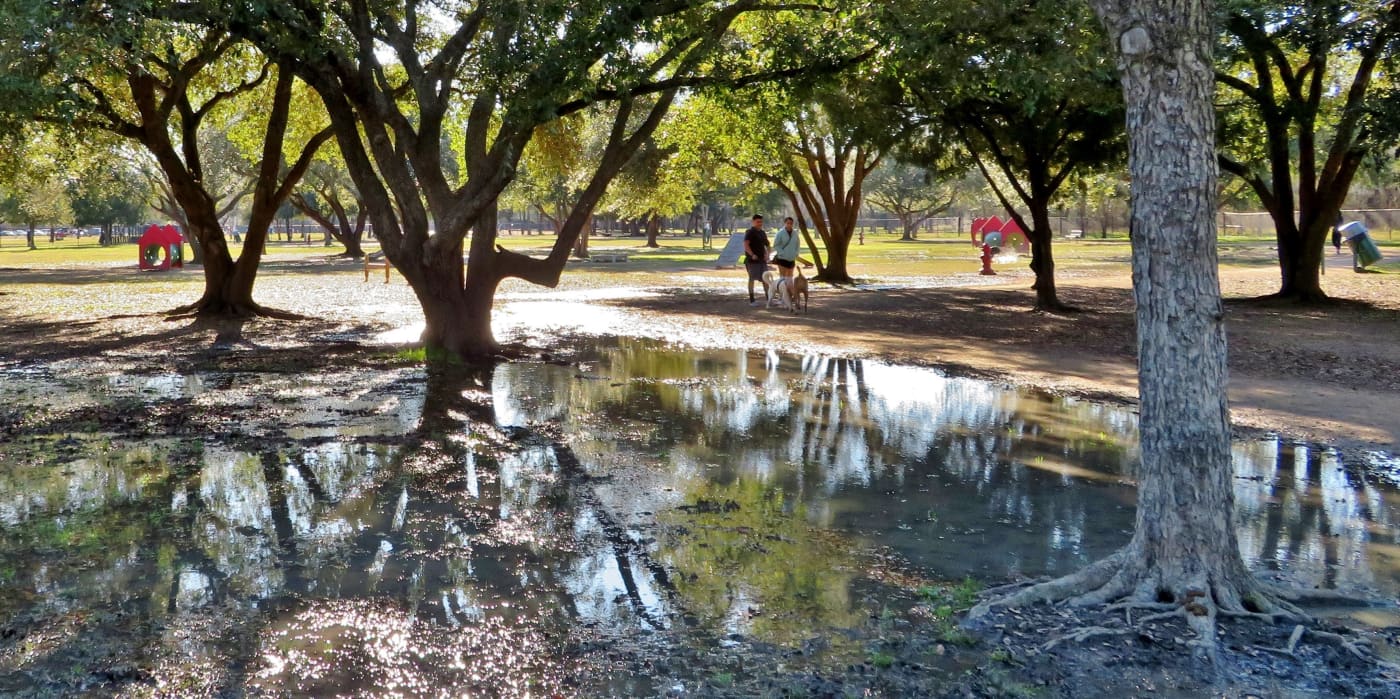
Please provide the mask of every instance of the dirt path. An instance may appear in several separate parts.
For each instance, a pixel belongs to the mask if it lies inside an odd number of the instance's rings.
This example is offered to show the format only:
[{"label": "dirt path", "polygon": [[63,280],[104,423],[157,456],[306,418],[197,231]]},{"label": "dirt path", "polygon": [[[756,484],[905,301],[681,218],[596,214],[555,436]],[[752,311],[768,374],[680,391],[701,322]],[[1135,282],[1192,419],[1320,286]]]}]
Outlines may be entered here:
[{"label": "dirt path", "polygon": [[[1060,287],[1062,298],[1086,310],[1071,316],[1027,312],[1034,298],[1021,276],[1000,286],[908,289],[872,291],[817,288],[810,315],[793,317],[777,309],[750,308],[740,295],[677,287],[659,296],[611,302],[676,323],[707,327],[720,320],[758,345],[780,345],[802,340],[899,362],[948,367],[953,370],[1046,389],[1135,402],[1136,388],[1134,320],[1129,277],[1124,273],[1106,278],[1068,278]],[[1274,307],[1244,300],[1270,291],[1277,274],[1272,268],[1226,270],[1221,278],[1227,301],[1231,375],[1230,396],[1235,424],[1344,447],[1380,446],[1392,451],[1400,446],[1400,280],[1393,275],[1355,275],[1343,266],[1327,275],[1328,293],[1352,300],[1321,311]]]},{"label": "dirt path", "polygon": [[[589,313],[602,314],[589,331],[646,334],[692,341],[793,349],[808,347],[925,365],[1048,390],[1130,402],[1136,399],[1134,320],[1129,275],[1124,267],[1067,269],[1059,278],[1062,298],[1086,310],[1073,316],[1032,313],[1031,277],[1022,265],[1006,265],[994,284],[974,274],[897,278],[885,289],[837,289],[815,286],[811,313],[802,317],[747,305],[739,272],[700,268],[598,273],[586,267],[567,276],[560,291],[510,284],[502,289],[496,324],[507,338],[512,327],[546,344],[554,327],[569,328]],[[1277,271],[1266,249],[1236,252],[1222,273],[1229,325],[1232,405],[1236,424],[1348,448],[1375,447],[1400,452],[1400,274],[1352,274],[1346,256],[1328,257],[1327,292],[1347,301],[1325,309],[1272,307],[1243,300],[1275,290]],[[314,345],[329,336],[332,342],[368,342],[381,331],[422,321],[415,301],[403,282],[365,284],[357,263],[299,259],[268,263],[259,280],[258,300],[318,319],[293,323],[263,321],[220,328],[160,320],[157,311],[175,305],[174,299],[197,292],[198,276],[133,278],[126,269],[95,267],[4,271],[0,281],[0,360],[38,361],[110,353],[139,356],[143,347],[165,354],[182,345],[193,349],[263,342]]]}]

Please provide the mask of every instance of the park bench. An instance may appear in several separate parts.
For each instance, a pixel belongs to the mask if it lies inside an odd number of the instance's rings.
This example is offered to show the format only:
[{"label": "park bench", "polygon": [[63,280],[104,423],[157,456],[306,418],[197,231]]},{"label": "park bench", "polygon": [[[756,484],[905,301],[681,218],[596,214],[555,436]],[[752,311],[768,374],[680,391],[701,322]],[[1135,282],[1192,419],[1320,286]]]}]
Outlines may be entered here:
[{"label": "park bench", "polygon": [[628,261],[630,254],[623,252],[599,252],[595,253],[590,253],[589,258],[593,263],[624,263]]}]

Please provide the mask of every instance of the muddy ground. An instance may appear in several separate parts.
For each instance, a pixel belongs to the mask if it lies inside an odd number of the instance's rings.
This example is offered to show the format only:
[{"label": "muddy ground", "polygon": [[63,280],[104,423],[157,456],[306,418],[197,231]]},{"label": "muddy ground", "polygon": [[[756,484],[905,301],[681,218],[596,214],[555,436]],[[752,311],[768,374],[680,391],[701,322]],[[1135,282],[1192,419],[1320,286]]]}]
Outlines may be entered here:
[{"label": "muddy ground", "polygon": [[[706,329],[718,324],[761,345],[818,344],[895,361],[949,368],[955,372],[1115,400],[1136,400],[1135,324],[1129,279],[1123,274],[1093,277],[1069,273],[1059,284],[1061,299],[1083,310],[1071,315],[1029,311],[1034,302],[1027,273],[1012,269],[1000,275],[1007,281],[991,286],[838,289],[816,286],[809,313],[793,316],[776,309],[750,308],[740,290],[677,286],[650,297],[613,301],[658,317],[658,322],[693,324]],[[1349,258],[1334,258],[1324,286],[1338,300],[1331,306],[1311,308],[1254,300],[1273,291],[1277,272],[1268,268],[1226,268],[1222,274],[1229,338],[1232,417],[1236,426],[1280,432],[1290,436],[1345,447],[1400,447],[1400,277],[1392,274],[1354,274],[1348,268]]]},{"label": "muddy ground", "polygon": [[[711,679],[686,695],[721,696],[1400,696],[1400,680],[1330,644],[1303,642],[1292,659],[1266,649],[1286,647],[1292,627],[1243,622],[1227,625],[1220,682],[1204,673],[1183,642],[1186,631],[1167,622],[1126,634],[1043,649],[1045,642],[1085,624],[1108,625],[1104,617],[1069,617],[1057,611],[1001,615],[979,630],[977,638],[939,621],[941,610],[966,600],[909,597],[903,605],[870,610],[870,621],[849,639],[865,647],[861,661],[818,669],[798,661],[827,642],[816,636],[799,650],[764,646],[738,638],[689,658],[663,642],[602,648],[596,638],[575,644],[580,658],[606,658],[595,670],[643,675],[671,668]],[[688,269],[703,281],[670,283],[649,277],[638,292],[589,296],[584,289],[537,296],[522,290],[509,291],[503,313],[502,338],[530,343],[539,357],[550,359],[552,333],[572,327],[581,299],[606,311],[579,332],[608,330],[710,344],[828,349],[1116,401],[1132,401],[1135,383],[1132,303],[1125,277],[1066,277],[1061,296],[1084,312],[1062,315],[1030,312],[1029,274],[1012,269],[994,286],[976,278],[951,281],[975,286],[816,288],[810,313],[794,316],[775,309],[752,308],[723,274]],[[1400,284],[1393,275],[1330,274],[1328,291],[1349,300],[1325,309],[1302,310],[1246,300],[1270,290],[1274,272],[1264,269],[1230,269],[1224,276],[1231,346],[1232,404],[1237,425],[1355,450],[1397,450],[1400,434]],[[23,292],[0,296],[0,360],[9,366],[41,367],[61,359],[125,361],[134,374],[246,363],[249,370],[290,371],[300,356],[315,357],[314,365],[399,366],[376,341],[378,334],[413,322],[415,314],[405,291],[347,285],[344,266],[287,266],[298,282],[279,279],[275,264],[260,287],[260,301],[320,317],[310,320],[207,323],[165,319],[117,301],[50,313]],[[194,416],[168,410],[130,425],[130,414],[83,415],[78,422],[107,432],[171,434],[189,430]],[[116,664],[94,693],[152,680],[148,669]],[[6,406],[1,424],[9,436],[21,428],[22,406]],[[335,268],[340,276],[308,289],[304,276]],[[934,667],[962,672],[953,686],[927,672]],[[37,274],[36,282],[65,284],[69,274]],[[369,294],[381,310],[365,314],[354,309]],[[88,290],[99,294],[108,273],[98,270]],[[212,686],[198,693],[239,694],[231,688]],[[579,676],[574,688],[589,693],[589,677]],[[234,644],[237,632],[220,626]]]}]

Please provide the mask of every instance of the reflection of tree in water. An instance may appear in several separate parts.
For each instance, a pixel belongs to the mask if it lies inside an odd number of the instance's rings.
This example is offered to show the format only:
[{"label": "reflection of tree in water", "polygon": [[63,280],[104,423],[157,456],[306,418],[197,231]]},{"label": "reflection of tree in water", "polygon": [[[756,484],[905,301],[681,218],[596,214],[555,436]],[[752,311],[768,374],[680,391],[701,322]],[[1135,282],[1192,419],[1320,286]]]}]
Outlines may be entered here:
[{"label": "reflection of tree in water", "polygon": [[[568,629],[657,629],[700,618],[699,634],[724,623],[778,640],[794,639],[804,624],[852,624],[849,542],[820,533],[823,527],[851,531],[899,551],[920,568],[952,576],[1066,571],[1117,546],[1131,526],[1131,488],[1119,485],[1136,452],[1133,416],[1119,409],[998,391],[979,383],[864,361],[742,352],[659,352],[649,344],[621,342],[581,357],[582,369],[524,363],[476,372],[432,373],[418,395],[382,398],[424,408],[416,429],[384,446],[329,439],[263,448],[212,439],[200,452],[166,454],[166,448],[88,445],[66,462],[0,471],[0,608],[17,628],[41,625],[63,614],[84,624],[60,645],[17,654],[19,640],[0,638],[0,694],[23,685],[25,668],[92,665],[94,639],[119,638],[108,660],[142,663],[157,655],[219,663],[218,685],[237,686],[245,670],[267,691],[354,692],[356,687],[416,687],[427,681],[466,686],[557,689],[568,661]],[[1397,586],[1395,564],[1375,542],[1393,547],[1400,511],[1395,492],[1352,479],[1331,453],[1266,442],[1236,448],[1242,545],[1265,565],[1300,570],[1321,585],[1377,582]],[[631,528],[623,497],[631,512],[667,512],[678,502],[736,502],[738,512],[666,514],[656,543]],[[191,645],[193,622],[218,618],[247,631]],[[558,419],[578,452],[540,430],[497,428]],[[616,472],[657,486],[626,488],[606,480],[606,462],[627,464]],[[351,415],[376,411],[373,393],[358,392]]]},{"label": "reflection of tree in water", "polygon": [[[621,339],[581,356],[582,372],[540,365],[510,367],[497,378],[497,403],[516,421],[563,418],[598,445],[585,450],[602,455],[618,449],[670,474],[675,485],[685,491],[753,479],[780,487],[791,502],[802,503],[813,523],[866,532],[920,564],[949,575],[1066,572],[1116,548],[1131,530],[1137,421],[1131,410],[1092,402],[998,389],[985,383],[946,377],[932,371],[850,359],[741,351],[692,352],[669,349],[652,342]],[[1338,567],[1356,567],[1365,581],[1382,570],[1395,588],[1396,567],[1374,543],[1395,542],[1395,493],[1366,484],[1314,452],[1310,468],[1275,464],[1277,453],[1256,454],[1241,446],[1237,492],[1244,520],[1242,538],[1257,542],[1265,564],[1300,569],[1316,566],[1317,585],[1336,583]]]},{"label": "reflection of tree in water", "polygon": [[1249,562],[1271,571],[1285,570],[1301,584],[1329,589],[1352,586],[1393,590],[1400,586],[1400,565],[1385,552],[1396,545],[1400,522],[1400,499],[1393,490],[1384,490],[1358,476],[1356,470],[1345,468],[1335,452],[1272,439],[1235,444],[1235,487],[1241,548]]},{"label": "reflection of tree in water", "polygon": [[[551,693],[561,689],[568,628],[580,617],[612,627],[663,626],[670,596],[656,570],[608,513],[589,509],[589,484],[565,472],[572,456],[545,442],[516,443],[493,425],[490,372],[431,375],[421,423],[396,449],[332,442],[306,447],[244,452],[215,443],[176,464],[157,462],[121,474],[142,473],[140,485],[88,489],[86,472],[54,476],[47,505],[19,507],[35,499],[33,483],[0,484],[1,512],[35,532],[0,544],[5,563],[23,561],[8,577],[30,589],[14,605],[41,603],[100,610],[114,604],[139,610],[139,617],[94,622],[87,632],[104,638],[142,628],[152,636],[122,647],[113,661],[144,663],[131,652],[213,654],[219,666],[261,668],[254,682],[270,691],[341,692],[362,688],[452,686],[490,691]],[[231,639],[198,651],[184,639],[188,619],[214,617],[243,625],[238,638],[251,639],[262,624],[262,641],[232,646],[234,656],[219,660]],[[86,571],[81,585],[48,581],[40,571],[53,569],[35,551],[58,549],[69,559],[79,558],[64,524],[100,538],[73,565]],[[84,515],[61,514],[60,494],[92,493],[85,502],[65,504]],[[60,649],[31,663],[63,662]],[[91,481],[123,483],[123,478],[102,472]],[[225,676],[219,684],[240,685],[239,676]],[[31,606],[35,618],[49,613]]]},{"label": "reflection of tree in water", "polygon": [[767,642],[794,644],[828,630],[857,627],[868,611],[856,608],[852,599],[852,582],[861,563],[841,543],[806,523],[801,505],[794,506],[779,489],[750,479],[733,483],[701,485],[690,493],[696,504],[660,516],[661,531],[657,555],[675,572],[676,586],[688,612],[717,626],[717,632],[749,634]]},{"label": "reflection of tree in water", "polygon": [[315,569],[294,619],[275,619],[265,688],[281,691],[344,691],[358,687],[387,687],[413,691],[444,684],[481,691],[559,691],[561,640],[572,615],[566,579],[573,555],[570,487],[546,449],[514,446],[496,429],[489,390],[491,371],[430,372],[423,417],[414,435],[363,497],[375,503],[350,527],[357,535],[338,563]]},{"label": "reflection of tree in water", "polygon": [[[1039,397],[1001,391],[981,382],[947,378],[935,372],[843,358],[781,356],[773,353],[658,351],[653,345],[622,340],[584,363],[590,369],[582,375],[545,366],[511,367],[496,395],[519,397],[504,411],[523,419],[568,416],[575,428],[610,446],[641,453],[645,462],[662,461],[679,479],[728,483],[752,478],[781,487],[792,502],[805,504],[811,521],[876,533],[886,528],[912,550],[930,548],[915,537],[939,537],[965,546],[971,543],[958,530],[981,529],[979,536],[995,542],[993,529],[1006,529],[1016,550],[993,549],[987,556],[1005,554],[999,564],[972,557],[950,573],[1004,574],[1009,565],[1033,572],[1080,565],[1093,552],[1083,547],[1087,528],[1103,550],[1117,543],[1132,519],[1119,501],[1085,495],[1085,488],[1098,488],[1085,475],[1116,483],[1135,447],[1135,420],[1119,411],[1106,423],[1102,407],[1086,402],[1051,402]],[[945,527],[905,534],[893,528],[898,522],[927,521],[931,509]]]}]

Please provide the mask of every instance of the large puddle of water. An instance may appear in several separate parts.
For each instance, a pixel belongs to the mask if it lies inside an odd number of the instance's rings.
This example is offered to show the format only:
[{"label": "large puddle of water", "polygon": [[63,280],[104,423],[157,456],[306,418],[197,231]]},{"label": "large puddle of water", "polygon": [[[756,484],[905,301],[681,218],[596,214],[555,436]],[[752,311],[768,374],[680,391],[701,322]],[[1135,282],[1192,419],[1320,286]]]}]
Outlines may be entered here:
[{"label": "large puddle of water", "polygon": [[[695,351],[643,340],[580,340],[554,354],[556,363],[513,363],[485,372],[427,375],[416,369],[288,375],[216,373],[132,377],[113,372],[6,372],[0,395],[5,405],[38,405],[0,450],[0,695],[151,683],[173,694],[237,685],[272,694],[656,694],[748,672],[736,647],[791,649],[814,664],[866,657],[871,620],[913,603],[929,585],[1069,573],[1127,541],[1133,524],[1136,417],[1130,410],[871,361],[744,350]],[[1332,449],[1260,438],[1234,445],[1240,544],[1256,572],[1310,587],[1400,596],[1400,492],[1394,482],[1363,475],[1398,471],[1392,456],[1376,453],[1346,459]],[[651,649],[657,661],[641,673],[608,650],[628,644]],[[98,411],[121,413],[121,433],[97,432]]]}]

